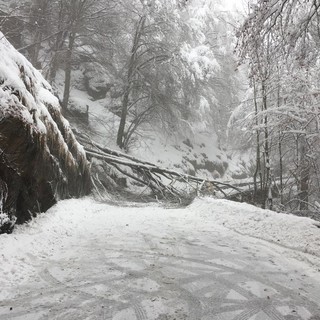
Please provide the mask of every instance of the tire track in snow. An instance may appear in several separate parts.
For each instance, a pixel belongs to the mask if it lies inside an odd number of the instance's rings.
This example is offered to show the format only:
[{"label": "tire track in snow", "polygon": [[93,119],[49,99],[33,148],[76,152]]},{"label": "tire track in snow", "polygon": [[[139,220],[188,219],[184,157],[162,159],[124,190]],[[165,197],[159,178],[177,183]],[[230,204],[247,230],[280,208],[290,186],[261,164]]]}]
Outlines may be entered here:
[{"label": "tire track in snow", "polygon": [[[308,284],[300,274],[290,276],[298,283],[305,284],[305,292],[295,292],[290,285],[289,277],[282,269],[282,279],[272,279],[276,273],[274,266],[268,268],[269,259],[273,258],[273,253],[259,254],[262,244],[247,248],[241,246],[241,238],[227,239],[227,235],[217,233],[209,235],[195,230],[193,238],[198,240],[194,242],[185,239],[185,233],[176,234],[168,230],[165,236],[153,236],[151,231],[145,226],[146,232],[139,232],[137,240],[144,239],[146,246],[142,246],[146,250],[137,250],[137,245],[113,240],[91,236],[90,243],[82,243],[83,247],[73,253],[70,247],[70,255],[74,254],[74,260],[65,261],[61,259],[44,261],[39,261],[35,264],[39,275],[45,284],[41,289],[33,289],[31,283],[24,286],[22,291],[30,291],[25,294],[18,294],[12,300],[0,302],[0,319],[18,319],[29,313],[38,314],[47,311],[46,315],[31,320],[46,319],[94,319],[101,316],[101,306],[104,306],[104,318],[111,319],[127,309],[133,310],[137,320],[162,319],[174,319],[175,312],[181,313],[181,318],[193,320],[206,319],[222,319],[228,313],[230,320],[246,320],[262,312],[271,320],[283,320],[287,317],[278,310],[285,305],[290,309],[304,307],[312,314],[316,314],[320,307],[308,298]],[[148,308],[153,302],[159,309],[159,313],[152,316]],[[270,287],[273,291],[269,298],[266,289]],[[62,300],[56,306],[53,298]],[[302,316],[297,314],[296,319],[307,320]],[[7,308],[10,304],[14,307],[11,313]],[[168,313],[163,316],[162,306]],[[150,289],[150,284],[155,284],[155,289]],[[134,234],[130,235],[129,240],[134,239]],[[81,255],[81,259],[76,261],[77,255]],[[124,318],[116,319],[129,320]]]}]

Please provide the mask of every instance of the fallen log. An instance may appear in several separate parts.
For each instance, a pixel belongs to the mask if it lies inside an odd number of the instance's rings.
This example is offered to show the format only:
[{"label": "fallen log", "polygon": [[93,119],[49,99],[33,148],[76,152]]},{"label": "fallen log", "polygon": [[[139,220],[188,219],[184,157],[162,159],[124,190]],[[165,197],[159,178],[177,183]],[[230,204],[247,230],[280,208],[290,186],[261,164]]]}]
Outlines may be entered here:
[{"label": "fallen log", "polygon": [[[127,154],[107,148],[93,141],[87,136],[76,131],[77,138],[83,145],[88,159],[97,159],[106,163],[124,176],[135,181],[144,186],[151,191],[154,196],[181,202],[183,198],[201,195],[207,191],[206,188],[211,190],[212,195],[220,193],[224,197],[228,196],[227,189],[236,191],[241,193],[241,190],[230,184],[214,180],[209,180],[175,171],[170,169],[160,167],[150,162],[144,161]],[[126,169],[130,168],[130,172]]]}]

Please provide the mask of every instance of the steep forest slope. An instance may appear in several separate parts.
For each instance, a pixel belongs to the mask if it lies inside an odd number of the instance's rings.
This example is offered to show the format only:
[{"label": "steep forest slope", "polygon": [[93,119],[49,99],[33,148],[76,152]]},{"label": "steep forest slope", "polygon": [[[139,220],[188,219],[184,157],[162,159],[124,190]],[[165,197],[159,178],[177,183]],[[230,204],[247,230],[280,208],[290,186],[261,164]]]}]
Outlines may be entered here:
[{"label": "steep forest slope", "polygon": [[[128,148],[127,152],[134,156],[170,169],[174,169],[186,173],[199,176],[210,179],[215,179],[223,177],[230,165],[235,170],[228,155],[227,149],[225,143],[221,142],[215,131],[215,127],[205,129],[196,127],[193,123],[183,122],[178,128],[171,126],[167,128],[161,125],[157,119],[151,119],[149,123],[144,123],[139,126]],[[81,131],[86,133],[92,140],[113,149],[117,150],[116,139],[120,118],[115,110],[118,102],[113,100],[108,92],[104,98],[98,99],[93,99],[84,86],[85,78],[81,71],[74,72],[70,97],[70,105],[66,115],[71,123]],[[61,89],[63,85],[63,80],[58,77],[56,84],[61,97]],[[128,120],[129,125],[134,125],[134,118],[129,115]]]},{"label": "steep forest slope", "polygon": [[[153,1],[126,0],[116,3],[101,0],[87,1],[34,1],[30,3],[24,0],[18,3],[14,0],[0,4],[5,18],[0,24],[4,32],[21,52],[39,69],[52,85],[63,106],[63,114],[82,135],[104,147],[116,149],[157,165],[210,180],[220,178],[241,177],[243,169],[228,155],[225,130],[232,107],[237,102],[239,78],[236,69],[236,60],[233,52],[234,36],[222,4],[214,0],[184,1],[177,0]],[[98,174],[97,184],[107,189],[115,182],[117,191],[120,183],[120,188],[129,187],[128,191],[136,191],[136,182],[132,185],[115,170],[101,161],[93,161],[94,178]],[[25,16],[16,26],[16,19],[11,12]]]},{"label": "steep forest slope", "polygon": [[[7,19],[2,23],[2,27],[21,51],[45,76],[57,91],[68,119],[79,117],[90,121],[83,128],[99,131],[100,143],[109,147],[119,147],[125,151],[153,162],[189,173],[211,177],[224,176],[229,160],[226,155],[225,134],[226,126],[233,104],[238,102],[238,78],[234,53],[234,35],[223,5],[215,0],[182,1],[178,0],[151,1],[127,0],[118,2],[97,0],[91,1],[47,1],[19,2],[12,0],[0,6]],[[12,32],[15,21],[10,12],[19,13],[26,18]],[[16,39],[22,29],[27,36]]]}]

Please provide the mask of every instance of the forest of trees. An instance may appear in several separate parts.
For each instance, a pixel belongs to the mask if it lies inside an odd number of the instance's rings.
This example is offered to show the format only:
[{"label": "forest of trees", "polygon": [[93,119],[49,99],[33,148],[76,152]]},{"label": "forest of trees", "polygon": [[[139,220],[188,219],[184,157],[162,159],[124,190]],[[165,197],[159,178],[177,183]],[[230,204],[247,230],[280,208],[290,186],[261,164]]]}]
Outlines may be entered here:
[{"label": "forest of trees", "polygon": [[114,101],[115,112],[120,118],[115,143],[126,152],[140,136],[139,129],[145,123],[156,125],[164,131],[183,135],[194,128],[214,128],[222,142],[226,144],[227,123],[230,140],[244,153],[254,152],[253,160],[247,166],[254,181],[254,201],[271,208],[274,203],[270,200],[275,196],[280,198],[278,207],[282,210],[294,210],[319,209],[317,200],[320,192],[319,133],[320,94],[319,81],[320,4],[318,0],[301,0],[249,1],[247,11],[238,14],[239,23],[233,23],[236,19],[226,19],[223,3],[217,0],[50,0],[0,1],[0,29],[19,51],[24,54],[55,88],[56,75],[63,72],[63,91],[59,97],[64,112],[68,111],[74,71],[82,67],[88,93],[95,99],[109,94]]},{"label": "forest of trees", "polygon": [[274,179],[278,179],[277,186],[281,204],[285,205],[285,209],[297,209],[304,210],[313,208],[319,210],[320,174],[319,159],[320,145],[319,136],[320,94],[319,81],[320,1],[289,1],[285,0],[269,1],[258,0],[256,4],[252,5],[250,13],[238,31],[238,45],[237,50],[241,62],[247,65],[250,84],[244,101],[236,111],[236,122],[247,129],[245,134],[250,140],[250,145],[255,146],[256,152],[253,176],[256,183],[256,188],[260,187],[267,194],[274,184]]},{"label": "forest of trees", "polygon": [[[41,0],[32,1],[7,1],[0,7],[2,14],[0,25],[5,34],[23,54],[27,56],[36,67],[41,70],[50,83],[54,84],[58,70],[64,70],[64,90],[61,98],[63,109],[68,107],[72,77],[72,70],[82,65],[91,94],[98,96],[108,90],[115,99],[122,98],[117,111],[121,116],[117,137],[117,144],[126,151],[134,139],[136,131],[142,123],[149,122],[160,124],[165,131],[182,132],[189,129],[190,123],[202,126],[212,126],[216,123],[222,133],[227,122],[230,103],[236,99],[236,78],[233,71],[236,63],[232,53],[232,37],[229,26],[224,20],[220,5],[217,1],[195,1],[175,0],[155,1],[125,0],[119,1],[107,0],[61,0],[57,1]],[[218,120],[216,116],[218,110],[221,115]]]}]

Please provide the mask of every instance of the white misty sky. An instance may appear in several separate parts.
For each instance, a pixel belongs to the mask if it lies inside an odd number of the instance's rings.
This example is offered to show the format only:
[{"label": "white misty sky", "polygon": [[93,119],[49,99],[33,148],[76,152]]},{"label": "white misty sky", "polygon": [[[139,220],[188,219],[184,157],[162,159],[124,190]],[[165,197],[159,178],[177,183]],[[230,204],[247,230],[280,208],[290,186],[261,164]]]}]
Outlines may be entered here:
[{"label": "white misty sky", "polygon": [[239,10],[243,11],[246,6],[247,0],[221,0],[221,4],[225,7],[225,9],[230,11]]}]

